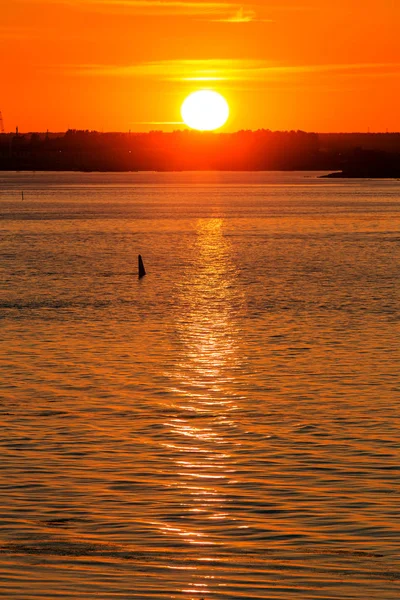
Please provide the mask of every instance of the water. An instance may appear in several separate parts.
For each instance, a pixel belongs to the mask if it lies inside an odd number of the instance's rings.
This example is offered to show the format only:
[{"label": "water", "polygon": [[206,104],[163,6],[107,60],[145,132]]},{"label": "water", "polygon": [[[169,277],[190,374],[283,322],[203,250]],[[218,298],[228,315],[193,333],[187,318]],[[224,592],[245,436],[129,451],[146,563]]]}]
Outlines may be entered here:
[{"label": "water", "polygon": [[[255,599],[398,599],[400,595],[399,518],[399,447],[400,181],[323,180],[310,173],[87,174],[1,173],[0,178],[1,281],[0,306],[2,340],[0,422],[0,596],[6,600]],[[137,279],[137,254],[142,253],[148,276]]]}]

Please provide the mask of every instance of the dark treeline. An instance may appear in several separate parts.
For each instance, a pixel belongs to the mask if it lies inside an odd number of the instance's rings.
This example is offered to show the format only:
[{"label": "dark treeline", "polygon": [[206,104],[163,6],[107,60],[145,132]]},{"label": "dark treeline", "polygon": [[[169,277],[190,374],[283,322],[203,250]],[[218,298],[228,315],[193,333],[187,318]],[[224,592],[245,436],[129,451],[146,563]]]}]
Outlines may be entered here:
[{"label": "dark treeline", "polygon": [[383,164],[400,165],[400,134],[318,134],[299,131],[273,132],[268,130],[244,131],[233,133],[209,133],[186,130],[169,133],[157,131],[146,133],[101,133],[94,131],[69,130],[64,134],[35,133],[23,134],[0,134],[0,170],[78,170],[82,171],[199,170],[340,170],[359,163]]}]

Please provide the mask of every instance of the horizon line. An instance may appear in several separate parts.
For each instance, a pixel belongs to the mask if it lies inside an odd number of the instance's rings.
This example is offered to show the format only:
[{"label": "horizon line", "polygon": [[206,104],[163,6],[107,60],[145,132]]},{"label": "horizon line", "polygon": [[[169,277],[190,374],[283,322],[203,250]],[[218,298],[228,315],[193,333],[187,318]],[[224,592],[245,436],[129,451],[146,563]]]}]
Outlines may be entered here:
[{"label": "horizon line", "polygon": [[[231,135],[242,132],[250,132],[254,133],[262,131],[267,131],[271,133],[295,133],[300,132],[309,134],[326,135],[400,135],[400,131],[370,131],[370,128],[366,131],[323,131],[296,129],[271,129],[267,128],[249,129],[239,129],[235,131],[221,131],[217,130],[209,131],[204,131],[193,129],[186,127],[169,131],[151,129],[147,131],[137,131],[127,130],[123,131],[111,130],[107,131],[95,129],[91,129],[69,128],[64,131],[36,130],[20,131],[17,125],[16,131],[6,131],[0,132],[0,136],[19,135],[19,136],[36,134],[41,135],[65,135],[68,131],[90,133],[97,133],[102,135],[111,134],[136,135],[142,135],[155,132],[168,134],[180,132],[186,132],[203,135],[207,134],[226,135]],[[154,125],[159,124],[178,124],[181,122],[154,122]]]}]

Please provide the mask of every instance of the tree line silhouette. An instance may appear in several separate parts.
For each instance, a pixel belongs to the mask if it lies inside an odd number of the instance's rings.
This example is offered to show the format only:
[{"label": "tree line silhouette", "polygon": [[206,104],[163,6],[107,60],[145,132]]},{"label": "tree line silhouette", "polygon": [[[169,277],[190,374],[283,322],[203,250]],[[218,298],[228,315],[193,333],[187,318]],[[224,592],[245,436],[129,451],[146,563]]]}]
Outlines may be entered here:
[{"label": "tree line silhouette", "polygon": [[0,170],[66,170],[89,171],[131,171],[154,170],[164,171],[201,170],[343,170],[348,172],[363,167],[365,177],[374,167],[378,177],[382,167],[391,173],[400,169],[400,134],[327,134],[307,133],[302,131],[274,132],[269,130],[243,131],[231,133],[198,132],[190,130],[175,131],[170,133],[155,131],[147,133],[103,133],[85,130],[69,130],[65,133],[0,134]]}]

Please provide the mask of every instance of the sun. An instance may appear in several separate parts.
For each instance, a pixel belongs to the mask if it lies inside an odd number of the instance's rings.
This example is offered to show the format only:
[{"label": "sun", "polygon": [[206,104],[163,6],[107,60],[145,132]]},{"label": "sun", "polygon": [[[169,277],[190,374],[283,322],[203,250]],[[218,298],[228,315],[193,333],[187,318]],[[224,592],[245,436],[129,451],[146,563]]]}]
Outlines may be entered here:
[{"label": "sun", "polygon": [[222,127],[226,122],[229,116],[229,107],[227,102],[223,96],[217,92],[210,90],[201,90],[192,93],[185,99],[181,107],[181,114],[185,124],[194,129],[205,131],[211,131]]}]

